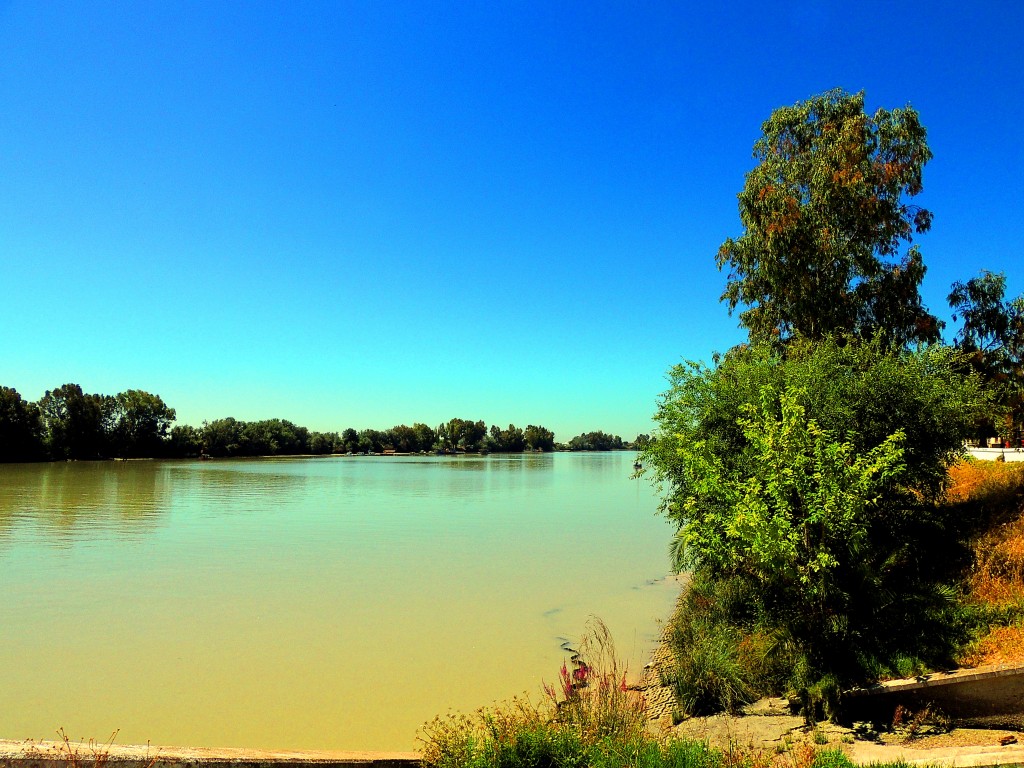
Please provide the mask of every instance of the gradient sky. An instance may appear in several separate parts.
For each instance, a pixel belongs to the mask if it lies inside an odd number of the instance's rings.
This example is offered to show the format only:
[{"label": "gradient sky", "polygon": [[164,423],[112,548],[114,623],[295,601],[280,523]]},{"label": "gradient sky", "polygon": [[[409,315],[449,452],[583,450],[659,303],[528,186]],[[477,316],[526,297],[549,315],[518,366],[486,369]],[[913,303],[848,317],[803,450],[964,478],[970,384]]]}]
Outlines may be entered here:
[{"label": "gradient sky", "polygon": [[0,381],[33,400],[66,381],[109,395],[133,387],[160,394],[186,424],[229,415],[242,419],[281,417],[324,431],[465,418],[547,425],[560,440],[597,428],[631,437],[648,429],[667,368],[685,358],[704,359],[744,338],[719,300],[725,279],[713,262],[721,241],[741,233],[736,203],[761,125],[773,109],[834,87],[866,91],[868,109],[911,105],[920,112],[935,158],[926,168],[920,203],[935,213],[933,230],[917,239],[929,270],[922,292],[929,309],[946,318],[949,285],[986,269],[1006,272],[1010,295],[1024,292],[1020,242],[1024,224],[1024,4],[915,2],[636,3],[468,2],[0,2]]}]

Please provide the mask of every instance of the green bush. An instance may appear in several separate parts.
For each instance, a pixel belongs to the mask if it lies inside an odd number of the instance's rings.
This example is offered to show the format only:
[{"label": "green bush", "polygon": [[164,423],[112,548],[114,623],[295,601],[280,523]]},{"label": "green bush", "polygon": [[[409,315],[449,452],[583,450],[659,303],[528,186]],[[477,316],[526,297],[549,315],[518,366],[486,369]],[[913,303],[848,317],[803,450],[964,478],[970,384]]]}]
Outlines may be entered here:
[{"label": "green bush", "polygon": [[737,347],[710,368],[695,364],[675,367],[656,415],[659,427],[643,458],[664,490],[663,512],[679,526],[672,548],[677,567],[695,573],[695,584],[723,584],[704,596],[708,604],[686,620],[715,637],[717,652],[689,630],[694,646],[683,654],[683,667],[716,671],[701,690],[691,683],[695,703],[717,697],[724,707],[742,699],[741,691],[779,683],[739,655],[741,643],[754,637],[787,653],[792,667],[788,685],[808,706],[829,710],[834,690],[890,669],[949,663],[960,638],[955,624],[956,595],[948,586],[954,566],[964,561],[968,525],[942,499],[950,464],[962,453],[962,440],[986,401],[976,378],[963,375],[959,352],[933,346],[912,352],[888,352],[870,343],[834,338],[816,344],[792,343],[781,353],[758,347]]}]

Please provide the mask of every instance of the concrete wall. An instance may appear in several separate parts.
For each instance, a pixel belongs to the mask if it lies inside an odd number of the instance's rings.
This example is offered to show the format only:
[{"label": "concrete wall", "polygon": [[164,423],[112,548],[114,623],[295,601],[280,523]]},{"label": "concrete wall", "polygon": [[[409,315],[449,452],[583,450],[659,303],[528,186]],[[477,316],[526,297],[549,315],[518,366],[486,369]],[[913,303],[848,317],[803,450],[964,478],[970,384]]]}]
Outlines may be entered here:
[{"label": "concrete wall", "polygon": [[981,727],[1024,729],[1024,666],[995,665],[888,682],[850,692],[844,698],[842,716],[847,721],[867,720],[886,724],[891,723],[897,705],[916,713],[928,706],[936,707],[958,725]]}]

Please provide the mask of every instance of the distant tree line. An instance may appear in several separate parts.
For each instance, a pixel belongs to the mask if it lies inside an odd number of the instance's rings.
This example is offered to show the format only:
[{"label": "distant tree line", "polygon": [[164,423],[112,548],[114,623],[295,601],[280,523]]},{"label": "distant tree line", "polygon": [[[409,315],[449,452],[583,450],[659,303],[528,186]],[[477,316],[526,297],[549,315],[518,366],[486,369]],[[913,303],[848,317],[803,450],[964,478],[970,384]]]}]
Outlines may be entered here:
[{"label": "distant tree line", "polygon": [[348,428],[340,432],[316,432],[282,419],[243,421],[228,417],[204,422],[201,427],[174,424],[177,415],[158,395],[131,389],[114,396],[85,393],[78,384],[67,384],[46,392],[38,402],[25,401],[14,388],[0,386],[0,462],[126,458],[162,458],[348,454],[441,452],[450,453],[507,453],[562,450],[585,451],[620,449],[631,445],[601,431],[578,435],[566,444],[556,443],[554,433],[541,425],[488,427],[485,422],[454,418],[433,428],[424,423],[402,424],[386,430]]}]

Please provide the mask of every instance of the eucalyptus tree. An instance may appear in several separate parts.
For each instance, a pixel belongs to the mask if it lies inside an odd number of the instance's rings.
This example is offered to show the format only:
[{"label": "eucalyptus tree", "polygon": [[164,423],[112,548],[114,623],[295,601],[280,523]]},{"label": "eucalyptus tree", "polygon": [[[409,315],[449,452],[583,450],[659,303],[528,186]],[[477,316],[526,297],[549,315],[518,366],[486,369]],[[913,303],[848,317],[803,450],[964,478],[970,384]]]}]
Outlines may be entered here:
[{"label": "eucalyptus tree", "polygon": [[922,191],[922,168],[932,157],[918,113],[910,107],[865,113],[863,92],[852,94],[836,89],[772,112],[753,148],[756,165],[748,174],[738,198],[743,234],[722,244],[716,257],[719,269],[728,268],[727,284],[722,297],[731,312],[742,306],[739,323],[748,330],[752,341],[781,342],[797,335],[816,340],[837,332],[862,338],[880,337],[888,347],[900,347],[912,342],[939,340],[940,322],[923,307],[918,288],[926,271],[919,249],[911,244],[914,235],[929,231],[932,213],[909,202]]}]

